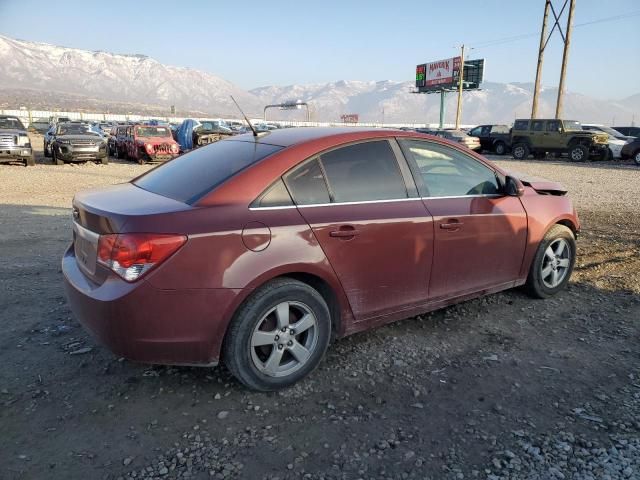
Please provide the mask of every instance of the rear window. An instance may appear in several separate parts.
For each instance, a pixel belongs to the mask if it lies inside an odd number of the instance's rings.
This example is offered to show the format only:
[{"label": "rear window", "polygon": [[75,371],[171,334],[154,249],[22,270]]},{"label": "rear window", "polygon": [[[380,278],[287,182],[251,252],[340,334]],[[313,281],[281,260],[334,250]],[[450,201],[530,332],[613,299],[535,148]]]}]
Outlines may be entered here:
[{"label": "rear window", "polygon": [[194,203],[217,186],[240,171],[283,148],[279,146],[252,142],[225,140],[220,141],[185,154],[154,169],[133,181],[134,185],[145,190],[189,204]]}]

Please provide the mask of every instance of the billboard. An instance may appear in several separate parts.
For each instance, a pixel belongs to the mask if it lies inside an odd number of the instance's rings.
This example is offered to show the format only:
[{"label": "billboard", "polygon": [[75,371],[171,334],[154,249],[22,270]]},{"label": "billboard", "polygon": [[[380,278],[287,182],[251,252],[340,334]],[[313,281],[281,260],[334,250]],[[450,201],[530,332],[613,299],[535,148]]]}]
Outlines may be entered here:
[{"label": "billboard", "polygon": [[359,121],[359,114],[344,114],[340,116],[342,122],[345,123],[358,123]]},{"label": "billboard", "polygon": [[[416,66],[416,86],[419,92],[432,92],[444,90],[453,90],[457,88],[459,83],[460,69],[460,57],[453,57],[448,59],[422,64]],[[484,59],[465,61],[464,70],[464,82],[463,89],[469,89],[478,88],[483,79],[484,63]]]}]

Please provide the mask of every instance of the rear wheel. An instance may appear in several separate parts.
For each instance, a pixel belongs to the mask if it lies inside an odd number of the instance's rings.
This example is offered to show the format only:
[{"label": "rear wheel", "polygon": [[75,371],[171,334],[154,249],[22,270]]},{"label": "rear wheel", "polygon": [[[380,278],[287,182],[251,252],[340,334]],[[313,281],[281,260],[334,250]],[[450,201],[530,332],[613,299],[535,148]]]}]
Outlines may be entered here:
[{"label": "rear wheel", "polygon": [[506,145],[504,142],[497,142],[495,145],[494,149],[496,154],[499,155],[505,155],[507,150]]},{"label": "rear wheel", "polygon": [[329,342],[331,331],[331,320],[328,306],[321,295],[314,289],[308,285],[293,279],[283,278],[271,281],[255,292],[237,311],[231,323],[224,342],[223,359],[226,366],[239,381],[249,388],[262,391],[272,391],[287,387],[302,379],[317,367],[325,352]]},{"label": "rear wheel", "polygon": [[575,145],[569,148],[569,160],[576,162],[583,162],[589,160],[589,151],[587,147],[583,145]]},{"label": "rear wheel", "polygon": [[538,248],[530,268],[526,284],[526,288],[531,296],[539,298],[546,298],[555,294],[565,287],[571,275],[575,261],[576,246],[574,234],[569,228],[563,225],[556,224],[546,233]]},{"label": "rear wheel", "polygon": [[513,156],[515,159],[520,160],[526,159],[529,155],[530,153],[530,149],[528,145],[523,143],[519,143],[515,145],[514,145],[512,150]]},{"label": "rear wheel", "polygon": [[638,165],[640,165],[640,150],[638,150],[635,154],[633,158],[634,158],[635,163]]}]

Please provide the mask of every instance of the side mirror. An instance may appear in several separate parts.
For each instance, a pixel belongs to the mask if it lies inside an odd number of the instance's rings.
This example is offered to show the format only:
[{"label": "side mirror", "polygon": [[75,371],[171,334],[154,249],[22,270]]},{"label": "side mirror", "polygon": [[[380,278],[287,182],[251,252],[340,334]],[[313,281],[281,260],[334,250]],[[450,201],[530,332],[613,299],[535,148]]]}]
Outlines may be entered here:
[{"label": "side mirror", "polygon": [[506,176],[505,181],[504,189],[504,193],[509,196],[513,196],[518,197],[523,196],[525,191],[524,186],[517,178],[510,176]]}]

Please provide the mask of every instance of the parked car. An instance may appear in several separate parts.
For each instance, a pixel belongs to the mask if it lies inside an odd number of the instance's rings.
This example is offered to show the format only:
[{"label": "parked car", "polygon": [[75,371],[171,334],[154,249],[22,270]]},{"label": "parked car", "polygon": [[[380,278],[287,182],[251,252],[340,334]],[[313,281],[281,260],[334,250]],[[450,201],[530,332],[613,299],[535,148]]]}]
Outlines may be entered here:
[{"label": "parked car", "polygon": [[635,140],[624,145],[621,151],[621,158],[626,159],[630,158],[634,160],[636,164],[640,165],[640,138],[636,138]]},{"label": "parked car", "polygon": [[613,158],[617,159],[621,158],[622,149],[627,142],[634,138],[632,137],[625,136],[607,127],[599,125],[592,125],[582,124],[584,130],[605,133],[608,135],[609,158]]},{"label": "parked car", "polygon": [[40,119],[36,119],[29,123],[29,130],[31,130],[37,133],[39,133],[43,134],[50,128],[50,124],[47,118],[40,118]]},{"label": "parked car", "polygon": [[340,337],[497,291],[523,285],[534,297],[546,298],[565,288],[574,264],[580,223],[565,188],[555,182],[515,176],[458,144],[411,131],[353,128],[285,128],[255,137],[251,134],[236,136],[196,149],[127,183],[77,193],[73,200],[73,243],[63,255],[62,267],[66,294],[74,314],[86,328],[118,355],[137,361],[168,364],[215,365],[220,359],[243,384],[258,391],[285,388],[309,374],[319,363],[332,337]]},{"label": "parked car", "polygon": [[605,133],[611,138],[621,140],[625,143],[634,139],[635,137],[625,135],[610,127],[598,124],[582,124],[582,128],[585,130]]},{"label": "parked car", "polygon": [[132,125],[127,128],[124,144],[127,158],[134,160],[141,164],[151,161],[153,162],[170,160],[179,154],[179,148],[178,143],[174,140],[169,127],[165,126],[146,125]]},{"label": "parked car", "polygon": [[55,164],[60,165],[69,162],[80,162],[93,161],[104,164],[108,164],[107,147],[107,143],[103,136],[91,129],[90,125],[80,122],[65,122],[57,125],[50,144],[50,150],[52,159]]},{"label": "parked car", "polygon": [[58,123],[63,123],[70,122],[72,121],[70,117],[64,116],[51,116],[50,115],[49,120],[50,125],[54,126]]},{"label": "parked car", "polygon": [[511,128],[506,125],[481,125],[471,129],[468,133],[469,136],[476,137],[480,140],[481,147],[481,151],[486,150],[501,155],[505,154],[510,150],[511,136]]},{"label": "parked car", "polygon": [[23,162],[25,166],[33,166],[35,163],[30,139],[26,129],[18,117],[4,115],[0,115],[0,163],[19,161]]},{"label": "parked car", "polygon": [[126,158],[126,152],[127,130],[129,127],[129,125],[119,125],[111,129],[110,135],[108,139],[108,152],[110,156],[114,156],[116,158]]},{"label": "parked car", "polygon": [[608,146],[608,134],[585,131],[580,123],[572,120],[550,119],[519,119],[514,122],[511,141],[513,157],[517,159],[525,159],[532,153],[536,159],[543,159],[547,153],[567,154],[571,161],[586,161],[593,157],[600,159],[608,158],[609,151]]},{"label": "parked car", "polygon": [[481,150],[481,145],[480,140],[476,137],[470,136],[465,132],[459,129],[419,129],[416,130],[419,132],[441,137],[461,144],[470,149],[470,150],[479,151]]},{"label": "parked car", "polygon": [[640,137],[640,127],[634,126],[623,126],[619,127],[613,127],[613,129],[623,134],[624,135],[631,136],[636,138]]}]

